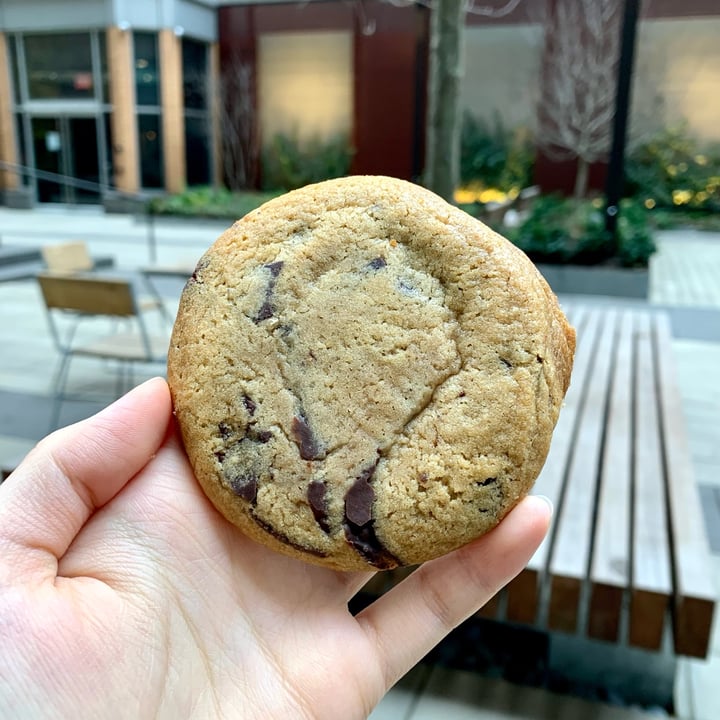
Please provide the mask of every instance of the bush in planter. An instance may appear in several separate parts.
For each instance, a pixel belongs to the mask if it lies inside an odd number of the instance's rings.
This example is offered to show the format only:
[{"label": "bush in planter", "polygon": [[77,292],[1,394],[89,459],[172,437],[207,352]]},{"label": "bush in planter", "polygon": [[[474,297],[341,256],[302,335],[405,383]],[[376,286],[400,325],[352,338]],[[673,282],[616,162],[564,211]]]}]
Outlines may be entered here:
[{"label": "bush in planter", "polygon": [[604,263],[616,264],[625,267],[646,267],[655,247],[648,222],[648,214],[644,207],[632,201],[623,201],[617,227],[617,247],[615,251],[605,227],[602,205],[589,201],[577,202],[571,199],[552,195],[539,198],[533,205],[527,218],[516,228],[503,230],[509,239],[526,253],[534,262],[589,265]]},{"label": "bush in planter", "polygon": [[353,152],[347,138],[343,133],[327,139],[314,138],[301,142],[296,135],[277,134],[262,151],[262,185],[264,189],[289,191],[311,183],[344,176],[349,173]]},{"label": "bush in planter", "polygon": [[517,127],[513,132],[505,128],[499,114],[491,122],[474,116],[467,111],[463,118],[461,137],[461,158],[460,177],[462,185],[471,185],[480,184],[485,187],[492,187],[506,192],[514,188],[521,188],[531,184],[535,154],[529,130]]},{"label": "bush in planter", "polygon": [[200,187],[195,187],[178,194],[153,198],[149,205],[150,212],[160,215],[169,215],[189,217],[226,219],[233,220],[238,219],[278,194],[276,193],[241,192],[232,192],[224,188]]},{"label": "bush in planter", "polygon": [[632,149],[626,160],[626,185],[628,194],[646,203],[647,207],[676,208],[711,211],[720,211],[720,144],[703,144],[691,134],[686,123],[675,127],[667,128]]},{"label": "bush in planter", "polygon": [[623,267],[647,267],[650,258],[656,249],[649,222],[649,214],[643,206],[635,202],[624,200],[621,204],[621,210],[617,224],[618,252],[618,260]]}]

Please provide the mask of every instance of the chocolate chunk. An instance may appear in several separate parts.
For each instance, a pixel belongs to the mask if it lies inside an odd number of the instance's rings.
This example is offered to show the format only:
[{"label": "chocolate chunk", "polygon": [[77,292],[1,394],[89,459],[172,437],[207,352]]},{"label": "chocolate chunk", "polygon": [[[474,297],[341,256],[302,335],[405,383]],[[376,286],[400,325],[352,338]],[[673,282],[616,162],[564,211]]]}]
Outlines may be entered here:
[{"label": "chocolate chunk", "polygon": [[277,278],[279,275],[281,270],[284,265],[284,261],[276,261],[265,265],[264,267],[269,270],[273,278]]},{"label": "chocolate chunk", "polygon": [[486,487],[493,484],[497,482],[497,478],[495,477],[491,477],[481,481],[477,481],[478,485]]},{"label": "chocolate chunk", "polygon": [[258,481],[256,476],[245,474],[239,474],[232,477],[228,478],[229,483],[232,490],[235,494],[249,502],[254,502],[256,498],[257,494]]},{"label": "chocolate chunk", "polygon": [[271,278],[267,286],[264,301],[254,318],[254,322],[257,323],[270,318],[274,315],[274,308],[271,302],[277,280],[284,263],[283,261],[277,261],[263,266],[270,271]]},{"label": "chocolate chunk", "polygon": [[247,395],[243,395],[242,402],[248,412],[251,416],[256,412],[257,406],[255,402]]},{"label": "chocolate chunk", "polygon": [[266,300],[261,307],[253,320],[257,323],[268,319],[272,317],[274,313],[274,309],[270,303]]},{"label": "chocolate chunk", "polygon": [[383,268],[387,265],[387,261],[384,257],[378,256],[368,263],[368,267],[373,270],[379,270]]},{"label": "chocolate chunk", "polygon": [[304,415],[301,413],[293,418],[292,425],[292,432],[293,438],[299,449],[302,460],[321,460],[327,455],[315,437]]},{"label": "chocolate chunk", "polygon": [[366,466],[345,495],[345,514],[343,526],[347,542],[370,564],[380,569],[390,569],[402,563],[383,547],[375,532],[372,511],[375,494],[370,482],[379,462],[379,455],[373,464]]},{"label": "chocolate chunk", "polygon": [[[366,476],[364,474],[358,477],[345,495],[345,515],[348,521],[353,524],[358,526],[362,526],[372,521],[372,507],[375,497],[374,491],[368,481],[373,472]],[[375,467],[374,465],[371,470],[374,471]]]},{"label": "chocolate chunk", "polygon": [[272,432],[267,430],[262,430],[253,433],[250,439],[259,443],[264,444],[268,443],[273,436]]},{"label": "chocolate chunk", "polygon": [[359,527],[350,522],[346,522],[344,525],[346,539],[351,546],[370,564],[379,569],[386,570],[397,567],[401,564],[399,560],[383,547],[376,534],[372,523]]},{"label": "chocolate chunk", "polygon": [[244,429],[243,436],[238,429],[233,429],[231,436],[225,439],[223,447],[214,454],[222,466],[222,472],[227,485],[235,494],[254,504],[257,494],[259,485],[272,477],[272,464],[274,456],[274,450],[272,446],[268,448],[263,447],[273,438],[273,433],[269,430],[257,430],[252,423]]},{"label": "chocolate chunk", "polygon": [[308,501],[316,521],[324,532],[329,533],[331,529],[329,524],[327,512],[326,484],[324,482],[315,480],[309,484],[307,494]]},{"label": "chocolate chunk", "polygon": [[230,437],[232,433],[232,429],[228,424],[224,422],[220,422],[218,425],[218,430],[222,439],[226,440]]}]

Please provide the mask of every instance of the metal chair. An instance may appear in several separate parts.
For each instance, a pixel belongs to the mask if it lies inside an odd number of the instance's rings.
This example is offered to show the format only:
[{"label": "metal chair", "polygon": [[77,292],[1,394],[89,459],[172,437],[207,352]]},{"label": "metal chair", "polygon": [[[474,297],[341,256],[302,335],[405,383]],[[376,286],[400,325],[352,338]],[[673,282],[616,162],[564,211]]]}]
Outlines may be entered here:
[{"label": "metal chair", "polygon": [[[86,274],[100,269],[114,266],[115,262],[113,257],[104,257],[94,258],[90,253],[88,245],[85,241],[70,241],[62,243],[42,246],[41,253],[48,273],[57,274]],[[145,286],[150,294],[139,297],[139,307],[144,311],[158,309],[164,322],[172,324],[173,319],[168,312],[158,291],[147,278],[141,275]]]},{"label": "metal chair", "polygon": [[[133,366],[139,363],[166,363],[169,335],[150,335],[131,280],[47,273],[40,273],[38,279],[46,309],[51,336],[61,357],[53,382],[53,404],[50,421],[50,430],[57,428],[62,402],[72,397],[65,392],[72,359],[79,356],[117,362],[115,398],[133,385],[132,374]],[[127,321],[120,330],[115,323],[106,322],[120,319]]]},{"label": "metal chair", "polygon": [[52,273],[68,273],[85,272],[93,270],[95,265],[94,261],[90,254],[87,244],[82,241],[73,241],[54,245],[46,245],[41,248],[41,253],[48,271]]}]

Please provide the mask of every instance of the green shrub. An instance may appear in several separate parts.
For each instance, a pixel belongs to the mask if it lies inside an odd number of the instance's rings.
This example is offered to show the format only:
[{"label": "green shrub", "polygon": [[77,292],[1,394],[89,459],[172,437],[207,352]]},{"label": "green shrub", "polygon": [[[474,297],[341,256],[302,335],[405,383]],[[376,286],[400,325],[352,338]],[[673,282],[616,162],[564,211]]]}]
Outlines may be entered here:
[{"label": "green shrub", "polygon": [[655,247],[650,229],[647,210],[641,205],[632,201],[623,201],[617,227],[617,244],[613,243],[610,235],[605,228],[605,216],[602,206],[590,201],[577,202],[571,199],[553,195],[539,198],[533,205],[527,218],[516,228],[505,230],[506,235],[534,261],[558,264],[578,264],[589,265],[603,263],[613,263],[626,267],[646,267]]},{"label": "green shrub", "polygon": [[522,127],[510,132],[505,128],[498,114],[492,122],[476,117],[466,112],[463,118],[461,137],[461,184],[466,185],[476,183],[506,191],[531,185],[535,153],[529,132]]},{"label": "green shrub", "polygon": [[621,209],[617,224],[618,258],[621,265],[625,267],[647,267],[651,256],[657,250],[653,237],[649,220],[649,214],[645,208],[636,202],[626,200],[621,203]]},{"label": "green shrub", "polygon": [[301,142],[296,135],[277,134],[262,151],[262,187],[267,190],[282,190],[287,191],[301,187],[307,184],[344,176],[349,173],[353,152],[345,135],[340,134],[327,140],[316,138]]},{"label": "green shrub", "polygon": [[241,192],[232,192],[224,188],[196,187],[179,194],[160,197],[151,200],[149,210],[155,214],[194,217],[226,219],[234,220],[238,219],[278,194],[276,193]]},{"label": "green shrub", "polygon": [[568,202],[561,197],[554,195],[547,195],[539,198],[535,201],[529,214],[523,223],[516,228],[504,231],[508,238],[528,255],[534,262],[550,262],[561,263],[566,261],[567,255],[567,233],[564,226]]},{"label": "green shrub", "polygon": [[664,130],[630,151],[626,159],[626,190],[628,195],[646,203],[650,207],[720,211],[720,145],[702,144],[689,131],[687,123]]}]

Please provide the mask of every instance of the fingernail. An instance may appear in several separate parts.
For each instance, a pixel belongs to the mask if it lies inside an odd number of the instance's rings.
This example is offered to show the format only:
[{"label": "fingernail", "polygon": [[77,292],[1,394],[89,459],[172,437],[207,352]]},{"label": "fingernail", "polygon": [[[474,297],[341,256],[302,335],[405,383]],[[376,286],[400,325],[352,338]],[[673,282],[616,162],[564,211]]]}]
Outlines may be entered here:
[{"label": "fingernail", "polygon": [[551,517],[554,512],[554,506],[552,500],[548,497],[541,494],[532,496],[546,503],[550,511]]}]

